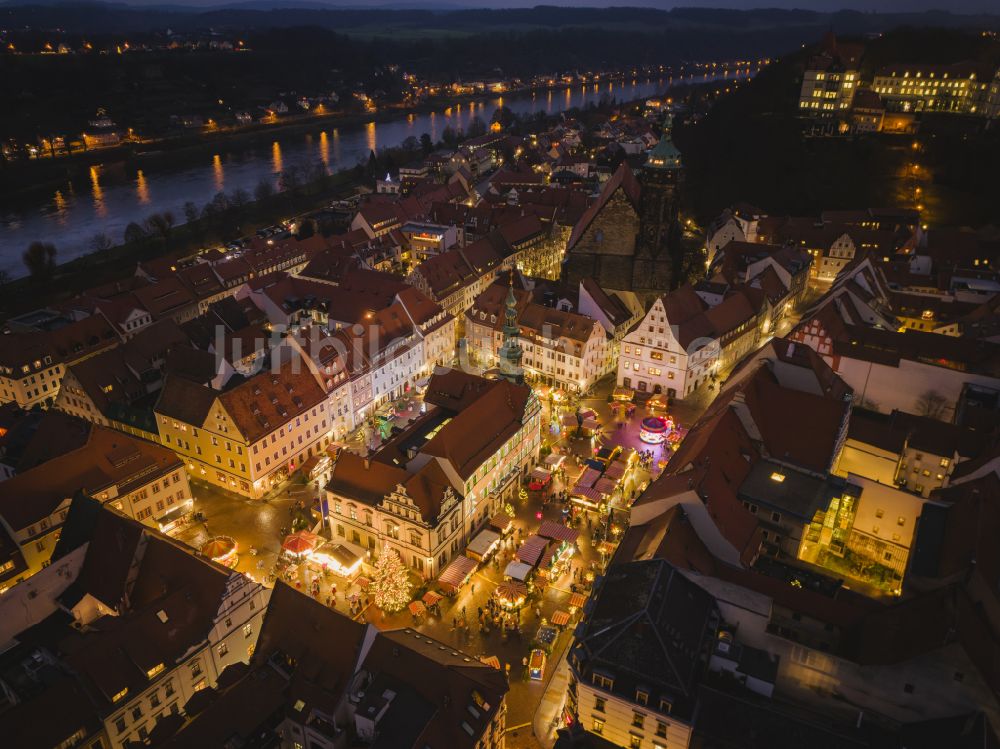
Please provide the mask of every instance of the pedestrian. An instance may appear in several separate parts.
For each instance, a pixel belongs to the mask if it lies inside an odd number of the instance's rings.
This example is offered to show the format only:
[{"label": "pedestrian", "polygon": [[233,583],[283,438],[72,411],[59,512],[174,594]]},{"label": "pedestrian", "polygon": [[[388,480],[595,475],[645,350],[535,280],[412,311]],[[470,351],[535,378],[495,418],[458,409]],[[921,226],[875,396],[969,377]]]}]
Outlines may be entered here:
[{"label": "pedestrian", "polygon": [[325,602],[327,607],[329,608],[331,605],[331,597],[328,595]]},{"label": "pedestrian", "polygon": [[472,595],[475,595],[476,589],[476,584],[473,582],[471,585],[471,591]]}]

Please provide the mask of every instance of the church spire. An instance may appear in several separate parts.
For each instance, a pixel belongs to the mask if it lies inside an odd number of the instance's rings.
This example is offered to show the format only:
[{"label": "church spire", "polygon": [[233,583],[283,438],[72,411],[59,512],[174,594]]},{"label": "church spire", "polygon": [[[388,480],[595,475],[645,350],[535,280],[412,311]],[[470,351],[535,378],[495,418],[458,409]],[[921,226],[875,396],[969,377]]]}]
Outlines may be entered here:
[{"label": "church spire", "polygon": [[682,165],[681,160],[681,154],[674,144],[672,138],[672,131],[673,117],[672,113],[668,113],[664,121],[661,137],[656,146],[649,152],[647,160],[646,167],[658,169],[680,169]]},{"label": "church spire", "polygon": [[504,324],[502,329],[503,333],[503,343],[499,352],[499,366],[503,377],[511,382],[522,383],[524,378],[523,371],[521,364],[523,352],[519,342],[519,327],[517,321],[517,300],[513,290],[514,270],[511,270],[509,288],[505,303]]}]

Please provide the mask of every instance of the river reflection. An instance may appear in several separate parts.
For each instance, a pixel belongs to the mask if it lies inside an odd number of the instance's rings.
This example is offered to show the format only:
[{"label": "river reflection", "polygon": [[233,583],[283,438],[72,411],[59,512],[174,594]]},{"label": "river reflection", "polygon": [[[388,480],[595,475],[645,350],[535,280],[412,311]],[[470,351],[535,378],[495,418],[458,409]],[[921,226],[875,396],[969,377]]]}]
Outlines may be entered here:
[{"label": "river reflection", "polygon": [[[131,179],[125,170],[110,164],[92,167],[88,179],[75,187],[67,182],[33,210],[10,211],[0,207],[0,268],[17,277],[24,274],[20,256],[31,241],[38,239],[55,243],[60,262],[87,253],[91,238],[100,231],[119,242],[129,221],[140,222],[154,212],[170,211],[176,216],[183,216],[183,205],[189,201],[200,207],[221,191],[245,190],[251,194],[261,181],[275,182],[275,176],[292,167],[310,169],[320,164],[331,172],[367,161],[370,150],[400,145],[409,135],[418,138],[425,132],[437,143],[447,126],[456,131],[466,129],[475,116],[489,123],[497,106],[506,105],[517,114],[554,113],[598,101],[605,96],[625,101],[662,94],[674,83],[691,80],[691,76],[656,80],[600,83],[497,98],[487,101],[466,103],[438,112],[405,115],[395,120],[346,129],[334,128],[310,135],[293,135],[274,141],[269,148],[215,153],[202,163],[173,169],[161,167],[148,174],[139,169]],[[707,79],[700,72],[692,77],[697,83]],[[739,70],[738,77],[747,78],[750,70]],[[738,75],[731,73],[717,79],[733,79]]]}]

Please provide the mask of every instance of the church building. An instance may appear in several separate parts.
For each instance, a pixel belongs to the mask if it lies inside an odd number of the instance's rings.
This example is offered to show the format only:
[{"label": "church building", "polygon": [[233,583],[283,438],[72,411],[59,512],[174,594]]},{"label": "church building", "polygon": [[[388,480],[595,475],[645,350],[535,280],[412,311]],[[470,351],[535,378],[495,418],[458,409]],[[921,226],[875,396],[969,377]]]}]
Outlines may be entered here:
[{"label": "church building", "polygon": [[584,214],[571,233],[564,262],[563,280],[567,287],[576,288],[584,278],[593,278],[602,288],[619,291],[632,291],[648,302],[678,284],[682,257],[678,216],[679,189],[683,176],[680,152],[672,142],[670,122],[668,118],[660,142],[650,151],[638,179],[624,162],[605,185],[598,199]]}]

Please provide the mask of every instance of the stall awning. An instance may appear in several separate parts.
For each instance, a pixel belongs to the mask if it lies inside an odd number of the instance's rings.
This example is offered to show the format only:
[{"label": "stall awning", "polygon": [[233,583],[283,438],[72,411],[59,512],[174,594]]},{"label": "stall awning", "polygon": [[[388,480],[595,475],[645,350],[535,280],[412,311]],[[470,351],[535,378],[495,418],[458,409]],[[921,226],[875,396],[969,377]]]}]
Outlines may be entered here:
[{"label": "stall awning", "polygon": [[604,473],[604,478],[609,478],[613,480],[619,480],[624,477],[626,470],[625,466],[616,461],[609,466],[607,468]]},{"label": "stall awning", "polygon": [[548,540],[537,535],[532,535],[525,540],[521,547],[517,550],[516,555],[517,559],[532,566],[536,566],[548,543]]},{"label": "stall awning", "polygon": [[460,587],[476,568],[478,562],[466,556],[462,555],[454,558],[445,569],[438,578],[438,582],[444,585],[448,585],[454,588]]},{"label": "stall awning", "polygon": [[442,596],[434,591],[428,591],[422,596],[422,601],[428,606],[432,606],[436,604],[442,600]]},{"label": "stall awning", "polygon": [[616,481],[610,478],[603,477],[595,483],[593,488],[604,495],[609,495],[613,493],[617,485]]},{"label": "stall awning", "polygon": [[587,418],[583,420],[582,429],[590,431],[595,431],[600,429],[600,424],[598,420],[591,418]]},{"label": "stall awning", "polygon": [[408,609],[413,616],[418,616],[426,613],[426,608],[423,602],[418,600],[414,600],[416,601],[411,601],[408,605]]},{"label": "stall awning", "polygon": [[565,626],[569,621],[570,617],[569,613],[561,610],[558,610],[553,613],[551,620],[552,624],[559,626]]},{"label": "stall awning", "polygon": [[569,600],[569,606],[576,608],[582,608],[586,601],[586,595],[582,593],[573,593]]},{"label": "stall awning", "polygon": [[157,519],[157,523],[162,527],[170,524],[190,513],[193,508],[193,499],[188,499],[176,506]]},{"label": "stall awning", "polygon": [[351,571],[356,570],[361,558],[352,551],[338,543],[330,541],[323,544],[318,548],[312,552],[311,557],[314,561],[324,563],[344,571]]},{"label": "stall awning", "polygon": [[510,516],[505,513],[499,513],[490,520],[490,525],[501,533],[506,532],[511,527],[513,520]]},{"label": "stall awning", "polygon": [[516,580],[524,581],[530,573],[532,569],[531,565],[520,562],[510,562],[504,570],[504,575]]},{"label": "stall awning", "polygon": [[582,487],[579,484],[573,488],[572,494],[576,497],[584,499],[596,504],[601,502],[603,498],[603,495],[595,489],[590,487]]},{"label": "stall awning", "polygon": [[565,460],[565,455],[551,453],[546,456],[544,462],[550,469],[555,470],[559,468]]},{"label": "stall awning", "polygon": [[537,535],[546,538],[573,543],[578,539],[579,532],[575,529],[553,521],[544,521],[537,531]]},{"label": "stall awning", "polygon": [[490,553],[500,538],[500,534],[494,531],[486,529],[480,532],[468,545],[466,549],[466,553],[480,560]]},{"label": "stall awning", "polygon": [[596,481],[600,478],[600,472],[593,468],[587,467],[581,474],[577,481],[577,486],[592,487]]},{"label": "stall awning", "polygon": [[539,466],[537,466],[532,469],[530,476],[532,479],[536,479],[540,481],[544,481],[548,480],[551,476],[550,470]]}]

